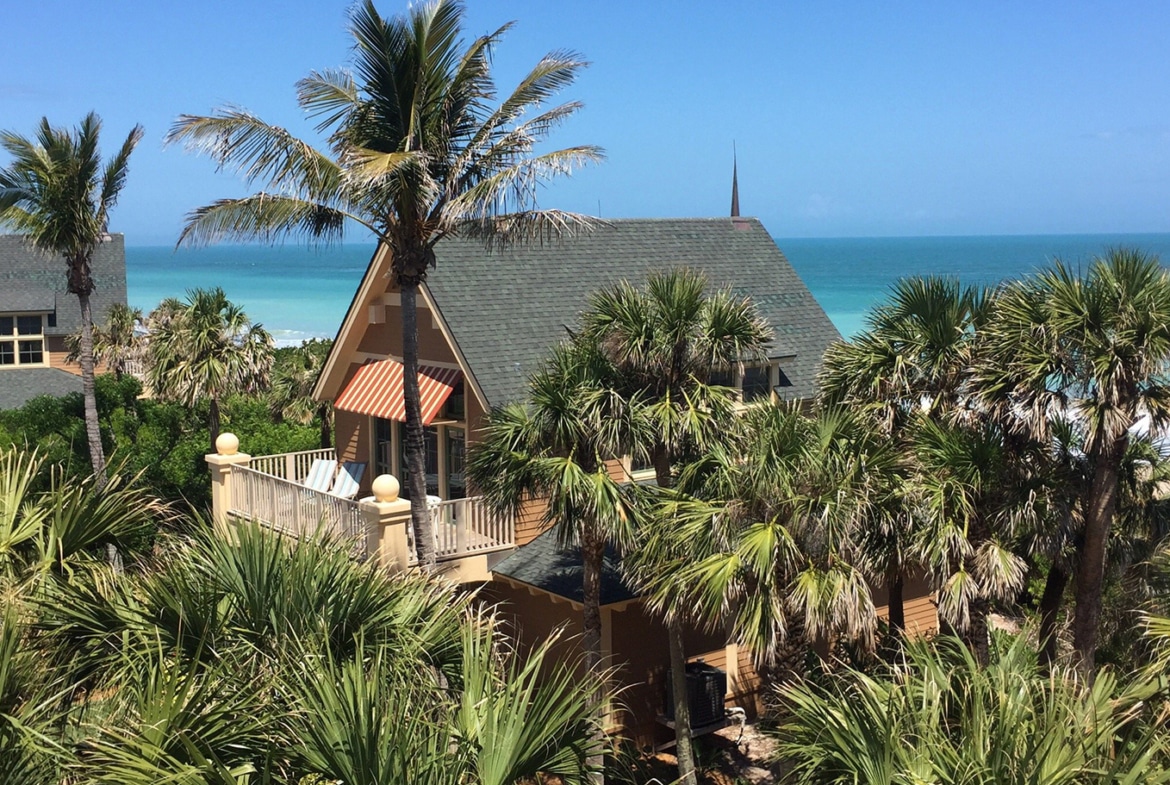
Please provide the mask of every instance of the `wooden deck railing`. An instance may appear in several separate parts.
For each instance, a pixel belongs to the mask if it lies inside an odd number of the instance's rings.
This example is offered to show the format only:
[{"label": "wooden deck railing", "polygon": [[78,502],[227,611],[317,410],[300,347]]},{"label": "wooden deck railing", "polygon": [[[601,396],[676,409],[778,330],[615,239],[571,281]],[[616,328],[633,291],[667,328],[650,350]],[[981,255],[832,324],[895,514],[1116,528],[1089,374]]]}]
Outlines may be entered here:
[{"label": "wooden deck railing", "polygon": [[515,546],[515,528],[513,515],[496,513],[479,497],[442,501],[431,507],[436,550],[436,561],[445,561],[488,552],[509,549]]},{"label": "wooden deck railing", "polygon": [[[258,521],[275,529],[298,537],[312,534],[322,525],[338,535],[365,542],[365,520],[358,502],[307,488],[301,485],[315,459],[335,460],[334,449],[326,449],[252,457],[246,466],[233,466],[231,514],[241,518]],[[481,496],[439,502],[431,507],[437,560],[444,561],[515,547],[515,523],[513,515],[496,513],[487,506]],[[411,544],[411,564],[416,563]]]},{"label": "wooden deck railing", "polygon": [[335,460],[337,456],[334,448],[330,448],[271,455],[251,457],[248,468],[296,483],[303,482],[314,460],[320,459]]},{"label": "wooden deck railing", "polygon": [[274,529],[296,537],[313,536],[322,526],[337,536],[353,539],[364,552],[366,542],[365,519],[358,502],[307,488],[300,484],[249,467],[237,466],[232,468],[232,506],[229,512],[238,517],[259,522]]}]

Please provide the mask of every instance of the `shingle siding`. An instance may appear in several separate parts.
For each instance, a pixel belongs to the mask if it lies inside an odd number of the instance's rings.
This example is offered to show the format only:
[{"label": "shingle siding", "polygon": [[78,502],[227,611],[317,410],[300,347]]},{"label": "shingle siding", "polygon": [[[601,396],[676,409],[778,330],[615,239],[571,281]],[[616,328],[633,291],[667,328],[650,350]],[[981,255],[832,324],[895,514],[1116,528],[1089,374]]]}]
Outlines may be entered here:
[{"label": "shingle siding", "polygon": [[436,249],[438,263],[427,279],[436,303],[492,406],[523,397],[527,378],[576,323],[590,293],[623,279],[638,285],[652,271],[680,267],[701,269],[716,287],[730,286],[737,292],[751,297],[776,334],[770,357],[795,356],[782,369],[793,385],[785,389],[786,397],[797,399],[812,397],[824,350],[840,335],[760,222],[753,218],[657,219],[615,220],[587,234],[557,242],[519,246],[488,252],[480,242],[457,238],[445,239]]}]

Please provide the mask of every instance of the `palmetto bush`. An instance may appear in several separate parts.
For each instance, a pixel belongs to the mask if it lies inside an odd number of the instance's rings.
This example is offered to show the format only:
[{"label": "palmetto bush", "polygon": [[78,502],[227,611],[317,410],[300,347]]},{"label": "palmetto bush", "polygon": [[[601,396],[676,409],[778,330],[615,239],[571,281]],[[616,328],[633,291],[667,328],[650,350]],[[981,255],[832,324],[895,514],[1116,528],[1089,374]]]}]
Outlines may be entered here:
[{"label": "palmetto bush", "polygon": [[901,661],[880,677],[847,670],[821,686],[806,683],[787,690],[781,699],[788,716],[782,727],[779,754],[793,762],[797,783],[867,783],[871,785],[935,783],[1059,785],[1063,783],[1160,783],[1170,781],[1170,734],[1167,730],[1167,682],[1152,671],[1122,678],[1110,670],[1102,670],[1090,686],[1079,679],[1073,671],[1056,669],[1048,676],[1039,674],[1033,650],[1024,637],[997,637],[989,666],[983,669],[959,639],[943,636],[931,641],[909,641]]},{"label": "palmetto bush", "polygon": [[582,681],[573,663],[551,662],[546,643],[521,658],[511,650],[491,614],[477,609],[472,597],[423,578],[391,575],[372,563],[355,561],[348,546],[324,536],[296,542],[255,526],[188,525],[190,533],[162,535],[153,554],[117,573],[100,560],[75,555],[87,543],[122,531],[123,515],[140,524],[145,495],[115,483],[94,498],[87,484],[58,488],[16,505],[40,463],[15,454],[8,457],[1,500],[7,598],[0,629],[0,783],[355,783],[514,783],[547,771],[575,783],[587,777],[586,759],[598,753],[598,718],[589,705],[593,686]]}]

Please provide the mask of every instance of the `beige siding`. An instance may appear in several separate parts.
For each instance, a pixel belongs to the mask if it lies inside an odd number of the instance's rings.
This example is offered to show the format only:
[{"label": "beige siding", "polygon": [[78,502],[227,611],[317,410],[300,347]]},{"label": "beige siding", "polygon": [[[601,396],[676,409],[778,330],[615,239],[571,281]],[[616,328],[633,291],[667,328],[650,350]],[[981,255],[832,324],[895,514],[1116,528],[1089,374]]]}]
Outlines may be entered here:
[{"label": "beige siding", "polygon": [[[397,305],[386,305],[385,310],[385,322],[369,325],[358,345],[358,351],[374,354],[402,356],[401,324],[401,308]],[[457,364],[454,352],[420,297],[418,303],[419,353],[420,363],[428,363]]]},{"label": "beige siding", "polygon": [[522,504],[515,523],[515,529],[516,545],[521,546],[530,542],[543,532],[547,526],[544,520],[548,505],[545,499],[529,499]]},{"label": "beige siding", "polygon": [[[932,635],[938,632],[939,624],[936,605],[928,581],[924,575],[916,575],[906,580],[903,592],[903,607],[907,632],[922,635]],[[873,592],[878,617],[886,621],[889,613],[887,592],[885,587],[876,587]]]}]

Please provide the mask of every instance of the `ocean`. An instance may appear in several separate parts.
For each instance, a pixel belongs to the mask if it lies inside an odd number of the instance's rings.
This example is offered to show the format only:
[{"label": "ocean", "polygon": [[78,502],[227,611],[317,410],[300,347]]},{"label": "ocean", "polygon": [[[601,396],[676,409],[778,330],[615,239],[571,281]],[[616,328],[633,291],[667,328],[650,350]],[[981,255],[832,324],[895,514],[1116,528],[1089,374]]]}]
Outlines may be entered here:
[{"label": "ocean", "polygon": [[[776,238],[777,243],[843,335],[852,335],[864,328],[865,314],[885,297],[891,285],[901,277],[920,275],[955,276],[964,283],[993,284],[1028,274],[1057,258],[1080,267],[1114,247],[1137,247],[1170,263],[1170,234],[1104,234],[1100,235],[1037,235],[883,238]],[[265,325],[280,345],[292,345],[309,338],[334,336],[364,272],[374,247],[372,243],[351,243],[317,251],[299,246],[222,246],[174,251],[169,247],[126,247],[129,304],[148,312],[166,297],[183,297],[188,289],[218,286],[255,321]]]}]

